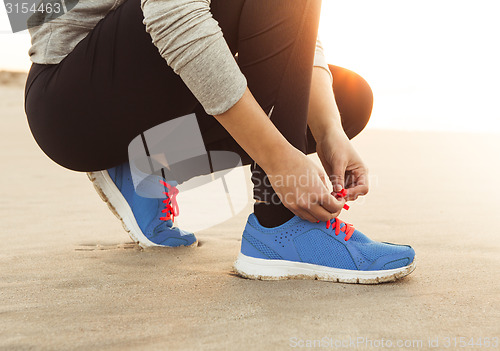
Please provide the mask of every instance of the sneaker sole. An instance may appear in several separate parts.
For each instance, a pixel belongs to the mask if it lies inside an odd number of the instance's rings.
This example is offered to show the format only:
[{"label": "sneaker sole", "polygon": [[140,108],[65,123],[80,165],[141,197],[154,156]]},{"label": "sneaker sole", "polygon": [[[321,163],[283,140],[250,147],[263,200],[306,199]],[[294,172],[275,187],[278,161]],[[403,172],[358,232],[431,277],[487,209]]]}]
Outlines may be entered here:
[{"label": "sneaker sole", "polygon": [[[110,210],[121,222],[123,227],[133,241],[143,248],[158,247],[170,247],[168,246],[156,244],[150,241],[143,233],[135,219],[135,217],[128,203],[121,193],[117,188],[107,172],[103,171],[97,172],[88,172],[87,175],[100,197],[107,205]],[[195,241],[194,243],[188,246],[179,246],[182,247],[194,247],[198,245],[198,241]]]},{"label": "sneaker sole", "polygon": [[313,264],[281,260],[269,260],[250,257],[240,253],[234,264],[234,270],[239,276],[250,279],[263,280],[278,280],[301,279],[306,279],[358,284],[376,284],[394,281],[412,273],[415,268],[415,259],[410,265],[400,268],[387,270],[371,271],[358,271],[332,268]]}]

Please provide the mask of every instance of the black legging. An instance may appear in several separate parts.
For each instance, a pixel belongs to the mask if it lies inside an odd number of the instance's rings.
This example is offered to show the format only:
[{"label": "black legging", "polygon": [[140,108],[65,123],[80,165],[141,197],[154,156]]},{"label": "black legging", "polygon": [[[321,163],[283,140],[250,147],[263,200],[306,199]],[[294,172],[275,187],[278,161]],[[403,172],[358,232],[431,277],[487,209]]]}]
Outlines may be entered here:
[{"label": "black legging", "polygon": [[[42,150],[55,162],[67,168],[79,171],[93,171],[111,168],[127,161],[127,149],[130,141],[144,131],[169,120],[195,112],[207,150],[228,150],[238,152],[246,165],[251,162],[250,158],[213,117],[206,115],[202,107],[177,74],[166,64],[145,29],[139,0],[129,0],[108,14],[76,47],[62,62],[56,65],[33,65],[27,81],[25,107],[32,133]],[[272,121],[289,142],[298,149],[306,153],[315,152],[315,143],[307,128],[307,115],[315,45],[321,4],[321,0],[212,0],[211,9],[213,16],[219,23],[229,46],[248,82],[248,87],[267,114],[273,108]],[[371,91],[363,79],[352,72],[330,65],[335,78],[334,88],[346,133],[352,138],[364,128],[371,112]],[[280,224],[292,214],[281,205],[273,206],[256,206],[255,212],[264,225]],[[254,194],[257,199],[266,201],[273,192],[261,168],[253,165],[252,178],[255,184]]]}]

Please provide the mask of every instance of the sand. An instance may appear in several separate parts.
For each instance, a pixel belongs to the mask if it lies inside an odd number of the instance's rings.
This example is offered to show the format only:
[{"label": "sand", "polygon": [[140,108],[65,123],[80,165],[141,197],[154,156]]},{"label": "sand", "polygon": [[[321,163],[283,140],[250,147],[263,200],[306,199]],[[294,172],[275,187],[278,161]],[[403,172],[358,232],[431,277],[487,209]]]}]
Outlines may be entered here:
[{"label": "sand", "polygon": [[51,162],[38,148],[31,136],[23,112],[22,86],[18,84],[0,86],[0,159],[1,163],[0,212],[0,349],[70,349],[89,350],[128,349],[180,349],[277,350],[312,345],[328,347],[342,346],[360,349],[393,346],[402,341],[412,348],[429,349],[429,340],[440,349],[459,349],[460,340],[485,343],[485,337],[500,337],[500,195],[499,178],[500,137],[496,135],[431,133],[367,130],[354,143],[370,167],[372,178],[371,192],[364,200],[354,204],[342,217],[373,238],[379,240],[410,244],[416,249],[418,264],[414,273],[399,282],[374,286],[339,284],[314,281],[253,281],[236,277],[230,269],[239,249],[241,232],[251,207],[225,223],[198,233],[201,245],[195,249],[140,251],[130,240],[120,224],[97,195],[85,174],[68,171]]}]

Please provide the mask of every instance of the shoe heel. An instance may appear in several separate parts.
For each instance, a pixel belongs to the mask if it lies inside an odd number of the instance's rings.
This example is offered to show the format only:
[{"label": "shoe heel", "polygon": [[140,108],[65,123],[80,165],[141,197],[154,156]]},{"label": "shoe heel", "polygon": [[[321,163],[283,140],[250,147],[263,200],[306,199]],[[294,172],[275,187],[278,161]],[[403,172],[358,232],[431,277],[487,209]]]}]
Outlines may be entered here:
[{"label": "shoe heel", "polygon": [[92,183],[95,189],[102,201],[106,203],[111,212],[121,221],[122,221],[122,225],[127,232],[128,232],[128,230],[122,220],[122,218],[111,203],[100,185],[104,180],[104,178],[100,172],[87,172],[87,175],[89,179]]}]

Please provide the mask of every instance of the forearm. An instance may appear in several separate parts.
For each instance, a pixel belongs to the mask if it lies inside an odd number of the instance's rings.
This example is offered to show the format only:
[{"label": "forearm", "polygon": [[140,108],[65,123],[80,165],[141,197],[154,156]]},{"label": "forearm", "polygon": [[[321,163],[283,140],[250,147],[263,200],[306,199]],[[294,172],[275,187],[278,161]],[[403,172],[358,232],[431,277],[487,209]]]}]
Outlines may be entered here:
[{"label": "forearm", "polygon": [[331,76],[322,68],[318,67],[314,67],[312,76],[308,118],[308,124],[314,137],[317,142],[321,141],[325,137],[333,132],[342,131],[341,118],[335,99],[331,83]]},{"label": "forearm", "polygon": [[248,88],[242,98],[230,109],[225,113],[214,116],[247,153],[254,160],[263,168],[266,173],[269,173],[288,157],[293,157],[299,151],[290,144],[278,130],[270,120],[252,95]]}]

